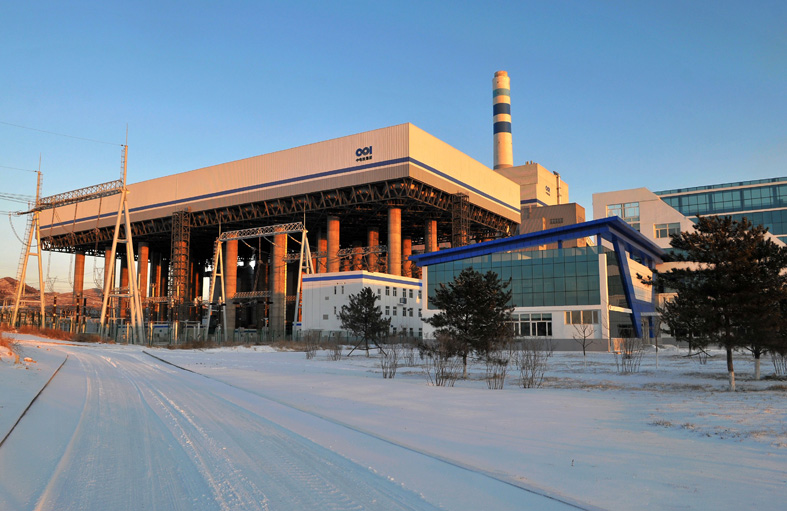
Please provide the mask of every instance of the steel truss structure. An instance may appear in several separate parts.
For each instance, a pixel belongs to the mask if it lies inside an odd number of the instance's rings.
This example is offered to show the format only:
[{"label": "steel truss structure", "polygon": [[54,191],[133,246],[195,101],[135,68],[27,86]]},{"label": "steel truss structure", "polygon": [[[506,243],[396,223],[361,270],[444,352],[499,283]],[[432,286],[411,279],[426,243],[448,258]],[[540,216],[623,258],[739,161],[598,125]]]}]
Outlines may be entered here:
[{"label": "steel truss structure", "polygon": [[[207,314],[207,325],[209,326],[213,310],[217,279],[221,280],[219,300],[219,304],[225,304],[228,300],[226,291],[225,270],[222,252],[222,244],[228,241],[266,237],[271,237],[281,234],[288,234],[301,233],[298,276],[296,286],[295,307],[293,323],[297,321],[300,316],[301,303],[300,298],[303,273],[312,274],[314,270],[307,235],[308,231],[302,221],[290,223],[243,229],[221,233],[215,242],[213,256],[213,271],[208,295],[210,299]],[[248,292],[235,293],[229,300],[263,298],[268,298],[272,296],[272,291],[252,291]],[[224,307],[222,321],[225,339],[229,335],[226,313],[226,307]],[[205,335],[207,336],[209,328],[205,328]],[[285,297],[285,302],[289,301],[289,297]],[[287,255],[283,260],[287,261]]]},{"label": "steel truss structure", "polygon": [[[389,205],[395,204],[406,209],[407,214],[433,216],[448,224],[453,222],[454,195],[410,178],[395,180],[321,191],[313,193],[200,211],[192,211],[190,218],[192,233],[221,226],[242,228],[245,224],[262,221],[282,222],[316,213],[361,214],[367,223],[370,218],[379,217],[381,225]],[[98,255],[104,246],[113,239],[112,227],[101,228],[45,237],[41,240],[45,250],[72,252],[78,248],[89,255]],[[467,201],[465,214],[468,224],[468,237],[483,238],[506,237],[516,232],[517,223],[473,204]],[[134,222],[131,227],[134,236],[148,238],[167,237],[173,232],[172,217],[162,217]]]}]

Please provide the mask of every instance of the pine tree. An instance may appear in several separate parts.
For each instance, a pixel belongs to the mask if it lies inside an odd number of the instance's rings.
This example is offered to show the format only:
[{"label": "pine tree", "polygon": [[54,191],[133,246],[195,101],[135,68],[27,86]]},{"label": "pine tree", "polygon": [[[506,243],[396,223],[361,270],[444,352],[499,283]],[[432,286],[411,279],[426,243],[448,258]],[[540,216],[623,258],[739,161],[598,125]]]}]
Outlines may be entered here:
[{"label": "pine tree", "polygon": [[509,305],[512,295],[509,282],[503,283],[495,272],[489,271],[484,275],[470,268],[465,268],[453,281],[446,284],[441,283],[429,301],[441,311],[424,321],[437,328],[437,333],[449,339],[449,344],[456,355],[461,356],[463,363],[463,377],[467,378],[467,357],[474,353],[484,355],[495,348],[496,344],[510,336],[510,329],[506,323],[511,320],[511,312],[514,308]]},{"label": "pine tree", "polygon": [[664,320],[673,336],[680,340],[688,340],[693,346],[702,347],[712,344],[725,348],[731,390],[735,389],[733,350],[743,348],[751,349],[757,359],[766,350],[782,342],[783,323],[782,304],[787,297],[787,249],[766,238],[767,229],[760,226],[755,227],[745,219],[735,222],[729,217],[699,217],[693,232],[684,232],[673,236],[671,246],[680,251],[675,259],[690,263],[657,276],[664,287],[677,293],[675,299],[667,303],[663,309]]},{"label": "pine tree", "polygon": [[378,341],[390,331],[391,318],[384,318],[380,307],[374,304],[379,298],[370,287],[365,287],[357,294],[349,295],[349,305],[343,305],[338,315],[343,329],[347,330],[360,339],[356,348],[363,344],[368,355],[370,342],[380,350]]}]

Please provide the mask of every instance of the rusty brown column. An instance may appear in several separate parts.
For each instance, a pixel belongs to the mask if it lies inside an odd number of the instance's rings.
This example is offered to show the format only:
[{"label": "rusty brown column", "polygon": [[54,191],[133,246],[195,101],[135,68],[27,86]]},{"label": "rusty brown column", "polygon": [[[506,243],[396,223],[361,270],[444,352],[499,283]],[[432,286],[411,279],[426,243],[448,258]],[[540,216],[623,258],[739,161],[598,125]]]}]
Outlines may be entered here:
[{"label": "rusty brown column", "polygon": [[75,253],[74,270],[74,274],[73,295],[77,298],[83,294],[84,286],[85,253],[84,251],[78,251]]},{"label": "rusty brown column", "polygon": [[328,246],[327,239],[321,235],[318,241],[318,252],[322,253],[324,257],[321,257],[318,261],[318,265],[316,269],[317,273],[327,273],[327,248]]},{"label": "rusty brown column", "polygon": [[287,281],[287,265],[285,258],[287,251],[287,243],[288,239],[287,234],[283,233],[274,235],[274,244],[272,249],[270,265],[271,303],[269,319],[269,328],[274,340],[282,338],[286,333],[286,303]]},{"label": "rusty brown column", "polygon": [[438,251],[437,232],[437,221],[434,219],[430,219],[426,221],[425,228],[425,238],[424,249],[425,253],[434,252]]},{"label": "rusty brown column", "polygon": [[237,275],[238,253],[238,240],[228,240],[224,246],[224,267],[224,279],[226,306],[226,315],[228,335],[231,340],[235,327],[236,317],[235,301],[231,298],[237,293]]},{"label": "rusty brown column", "polygon": [[[379,227],[369,227],[367,230],[367,245],[371,248],[377,248],[379,245]],[[377,253],[370,253],[368,256],[368,271],[373,272],[378,272],[378,257]]]},{"label": "rusty brown column", "polygon": [[402,275],[408,277],[412,276],[411,268],[411,264],[409,258],[412,253],[412,242],[411,237],[407,236],[402,238]]},{"label": "rusty brown column", "polygon": [[340,221],[338,216],[328,216],[328,238],[327,242],[328,262],[328,272],[340,272],[340,261],[338,255],[340,244]]},{"label": "rusty brown column", "polygon": [[[121,256],[120,269],[120,288],[125,289],[129,288],[129,272],[127,258],[125,253]],[[127,310],[129,302],[128,298],[122,298],[120,301],[120,316],[123,318],[128,318],[128,310]]]},{"label": "rusty brown column", "polygon": [[388,210],[388,273],[392,275],[401,275],[402,268],[401,263],[402,249],[401,226],[401,209],[396,207],[390,207]]},{"label": "rusty brown column", "polygon": [[137,251],[138,253],[138,265],[139,287],[140,299],[143,301],[148,297],[148,273],[149,251],[149,245],[146,243],[139,243]]}]

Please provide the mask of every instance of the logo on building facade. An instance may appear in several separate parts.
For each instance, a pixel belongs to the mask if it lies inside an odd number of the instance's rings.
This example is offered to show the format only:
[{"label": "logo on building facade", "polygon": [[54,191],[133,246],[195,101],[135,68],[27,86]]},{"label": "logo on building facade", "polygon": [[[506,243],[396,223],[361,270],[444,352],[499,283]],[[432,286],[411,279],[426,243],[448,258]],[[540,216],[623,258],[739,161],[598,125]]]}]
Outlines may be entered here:
[{"label": "logo on building facade", "polygon": [[355,153],[356,157],[356,162],[366,161],[372,159],[372,146],[365,147],[356,149]]},{"label": "logo on building facade", "polygon": [[549,186],[547,185],[545,185],[545,190],[547,195],[551,195],[551,190]]}]

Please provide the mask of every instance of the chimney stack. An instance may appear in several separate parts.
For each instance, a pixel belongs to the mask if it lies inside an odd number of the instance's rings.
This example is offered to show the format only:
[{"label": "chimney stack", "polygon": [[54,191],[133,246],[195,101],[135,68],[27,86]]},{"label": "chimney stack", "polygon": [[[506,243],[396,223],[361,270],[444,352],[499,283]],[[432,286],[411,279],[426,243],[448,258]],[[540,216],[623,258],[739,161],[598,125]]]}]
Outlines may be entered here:
[{"label": "chimney stack", "polygon": [[497,71],[494,76],[493,83],[493,125],[494,169],[513,167],[513,159],[511,125],[510,96],[510,80],[506,71]]}]

